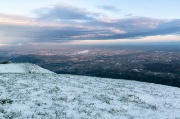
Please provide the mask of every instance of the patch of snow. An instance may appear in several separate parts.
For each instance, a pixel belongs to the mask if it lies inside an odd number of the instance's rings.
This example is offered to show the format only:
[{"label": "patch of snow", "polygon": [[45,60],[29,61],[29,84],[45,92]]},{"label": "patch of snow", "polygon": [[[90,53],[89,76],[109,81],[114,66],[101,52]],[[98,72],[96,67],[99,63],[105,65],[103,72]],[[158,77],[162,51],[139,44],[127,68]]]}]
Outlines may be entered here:
[{"label": "patch of snow", "polygon": [[8,64],[0,64],[0,73],[54,73],[46,69],[40,67],[34,64],[26,63],[12,63]]},{"label": "patch of snow", "polygon": [[140,72],[139,69],[132,69],[132,71],[136,72]]},{"label": "patch of snow", "polygon": [[74,55],[75,55],[88,54],[89,52],[89,50],[82,50],[84,51],[80,51],[73,54]]},{"label": "patch of snow", "polygon": [[119,79],[111,79],[92,77],[82,76],[50,74],[25,74],[0,74],[0,119],[10,119],[8,118],[19,119],[33,118],[40,119],[47,119],[56,118],[60,119],[67,118],[77,119],[81,118],[96,119],[94,118],[103,119],[127,119],[131,118],[136,119],[163,119],[167,118],[172,119],[180,118],[179,111],[180,113],[180,89],[175,87],[165,86],[156,84],[139,82],[137,81],[131,81]]}]

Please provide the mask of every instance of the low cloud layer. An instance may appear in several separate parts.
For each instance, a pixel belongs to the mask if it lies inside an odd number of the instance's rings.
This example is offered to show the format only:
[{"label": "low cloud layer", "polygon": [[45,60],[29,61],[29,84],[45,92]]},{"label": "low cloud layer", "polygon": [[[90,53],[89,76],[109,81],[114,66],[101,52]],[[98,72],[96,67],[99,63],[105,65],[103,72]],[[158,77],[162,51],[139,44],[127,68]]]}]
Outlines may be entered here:
[{"label": "low cloud layer", "polygon": [[[52,7],[40,8],[35,11],[36,17],[32,18],[28,17],[11,15],[0,14],[0,34],[1,38],[0,40],[0,44],[17,44],[22,43],[41,42],[39,43],[48,42],[67,42],[75,40],[103,40],[126,39],[137,39],[149,36],[164,35],[180,35],[180,19],[168,20],[164,20],[152,18],[144,17],[137,17],[117,19],[110,18],[105,16],[104,14],[91,12],[84,9],[66,5],[56,5]],[[103,7],[103,9],[114,10],[110,7],[106,7]]]}]

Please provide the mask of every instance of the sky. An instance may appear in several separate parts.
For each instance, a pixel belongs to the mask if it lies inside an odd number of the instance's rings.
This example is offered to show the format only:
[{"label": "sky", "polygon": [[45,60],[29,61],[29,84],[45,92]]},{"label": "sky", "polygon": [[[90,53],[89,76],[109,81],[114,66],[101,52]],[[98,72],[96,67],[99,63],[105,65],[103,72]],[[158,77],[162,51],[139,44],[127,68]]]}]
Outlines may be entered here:
[{"label": "sky", "polygon": [[54,45],[87,45],[91,44],[95,45],[104,44],[108,45],[129,44],[136,44],[140,43],[147,44],[153,43],[180,44],[180,19],[179,10],[180,0],[93,0],[89,1],[85,0],[31,0],[27,1],[23,0],[0,0],[0,46],[10,46],[33,45],[41,45],[45,44]]}]

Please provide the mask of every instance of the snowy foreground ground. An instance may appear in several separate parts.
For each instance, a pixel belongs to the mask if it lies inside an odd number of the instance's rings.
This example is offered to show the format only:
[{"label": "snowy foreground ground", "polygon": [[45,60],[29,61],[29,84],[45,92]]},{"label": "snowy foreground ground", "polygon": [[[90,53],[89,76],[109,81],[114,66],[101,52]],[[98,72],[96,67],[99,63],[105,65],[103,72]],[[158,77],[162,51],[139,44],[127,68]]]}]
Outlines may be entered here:
[{"label": "snowy foreground ground", "polygon": [[86,119],[137,119],[180,119],[180,89],[178,88],[153,84],[134,81],[107,79],[92,77],[81,76],[67,75],[58,75],[53,73],[45,74],[41,73],[37,74],[31,73],[8,74],[0,73],[0,119],[44,119],[81,119],[79,118]]},{"label": "snowy foreground ground", "polygon": [[120,119],[134,119],[132,118],[141,119],[180,119],[180,89],[178,88],[165,86],[139,82],[135,81],[118,80],[110,79],[104,79],[92,77],[78,76],[68,75],[46,74],[0,74],[0,119],[24,119],[28,118],[43,119],[57,119],[66,118],[70,119],[77,118],[87,118],[91,119],[95,118]]}]

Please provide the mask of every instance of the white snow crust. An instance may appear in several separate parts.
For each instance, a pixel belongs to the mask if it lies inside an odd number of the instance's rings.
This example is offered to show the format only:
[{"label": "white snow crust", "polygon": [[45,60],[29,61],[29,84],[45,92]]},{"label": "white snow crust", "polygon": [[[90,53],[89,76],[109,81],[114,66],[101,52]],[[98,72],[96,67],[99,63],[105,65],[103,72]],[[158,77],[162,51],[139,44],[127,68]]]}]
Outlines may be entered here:
[{"label": "white snow crust", "polygon": [[73,54],[74,55],[78,55],[87,54],[91,51],[87,50],[82,50],[84,51],[80,51]]},{"label": "white snow crust", "polygon": [[12,63],[8,64],[0,64],[0,73],[54,73],[46,69],[42,68],[37,65],[28,63]]},{"label": "white snow crust", "polygon": [[[119,79],[112,79],[92,77],[85,76],[65,75],[60,75],[53,73],[30,73],[32,74],[24,73],[12,73],[6,74],[0,73],[0,119],[68,119],[180,119],[180,89],[175,87],[165,86],[156,84],[139,82],[137,81],[131,81]],[[19,68],[19,72],[25,71],[23,69]],[[14,65],[10,65],[13,67]]]}]

